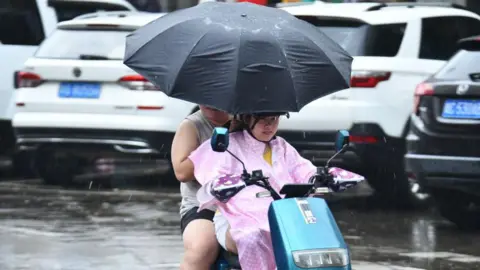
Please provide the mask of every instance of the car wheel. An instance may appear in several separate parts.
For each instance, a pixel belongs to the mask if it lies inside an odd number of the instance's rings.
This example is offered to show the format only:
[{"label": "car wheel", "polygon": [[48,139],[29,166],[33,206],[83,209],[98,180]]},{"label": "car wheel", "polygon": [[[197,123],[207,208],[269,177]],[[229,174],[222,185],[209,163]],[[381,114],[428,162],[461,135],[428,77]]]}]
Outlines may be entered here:
[{"label": "car wheel", "polygon": [[39,175],[42,179],[45,184],[50,185],[54,185],[69,186],[73,183],[73,179],[75,174],[75,163],[73,157],[56,157],[53,152],[48,152],[40,151],[36,158],[36,167]]},{"label": "car wheel", "polygon": [[32,155],[28,152],[18,152],[13,155],[12,166],[13,164],[13,173],[15,177],[26,178],[34,178],[37,176],[34,168],[33,159]]},{"label": "car wheel", "polygon": [[428,194],[422,192],[416,180],[414,175],[405,173],[403,158],[397,158],[384,168],[369,169],[365,175],[370,186],[374,189],[377,196],[388,204],[392,206],[406,209],[415,208],[425,205],[429,198]]},{"label": "car wheel", "polygon": [[461,229],[470,230],[476,230],[480,229],[480,198],[478,198],[460,191],[448,190],[436,190],[431,192],[438,210],[441,216],[442,216],[454,224]]}]

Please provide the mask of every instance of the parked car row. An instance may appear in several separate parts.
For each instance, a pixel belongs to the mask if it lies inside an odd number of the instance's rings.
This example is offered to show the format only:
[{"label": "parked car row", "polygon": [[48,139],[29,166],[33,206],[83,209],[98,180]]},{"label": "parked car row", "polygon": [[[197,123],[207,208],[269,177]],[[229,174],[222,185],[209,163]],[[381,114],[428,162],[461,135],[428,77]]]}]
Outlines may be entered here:
[{"label": "parked car row", "polygon": [[[418,146],[425,136],[415,133],[416,123],[429,120],[427,136],[432,136],[432,130],[448,130],[450,135],[465,131],[473,136],[476,129],[475,107],[473,82],[476,72],[469,73],[468,102],[436,97],[449,94],[430,83],[419,84],[440,70],[432,79],[449,75],[460,63],[445,62],[457,51],[457,40],[480,34],[480,16],[466,10],[444,4],[429,4],[402,3],[390,4],[362,3],[308,3],[310,4],[281,7],[286,11],[317,26],[354,56],[351,88],[314,101],[298,113],[292,113],[290,119],[281,122],[280,133],[298,149],[301,154],[315,161],[324,162],[333,152],[332,140],[337,129],[350,129],[353,151],[335,161],[346,168],[367,176],[370,185],[386,198],[401,205],[409,205],[415,202],[418,183],[425,190],[430,190],[425,182],[438,176],[424,173],[423,155],[453,155],[430,146]],[[58,24],[55,30],[15,74],[16,98],[12,104],[15,108],[13,123],[17,151],[30,158],[34,167],[46,182],[58,184],[72,181],[74,176],[94,173],[114,167],[131,171],[132,165],[155,167],[159,160],[168,160],[172,137],[179,123],[189,114],[198,109],[195,104],[168,98],[142,77],[122,64],[126,35],[163,14],[119,11],[88,14]],[[448,114],[431,116],[421,110],[430,97],[435,111],[445,104]],[[468,142],[458,139],[470,152],[461,157],[475,158],[475,138]],[[405,167],[406,141],[409,149],[406,160],[420,160],[420,165]],[[473,119],[455,119],[459,112],[457,107],[465,108],[462,115]],[[464,48],[451,61],[472,52]],[[450,145],[442,139],[439,146]],[[474,158],[470,164],[477,164]],[[410,116],[413,109],[416,113]]]}]

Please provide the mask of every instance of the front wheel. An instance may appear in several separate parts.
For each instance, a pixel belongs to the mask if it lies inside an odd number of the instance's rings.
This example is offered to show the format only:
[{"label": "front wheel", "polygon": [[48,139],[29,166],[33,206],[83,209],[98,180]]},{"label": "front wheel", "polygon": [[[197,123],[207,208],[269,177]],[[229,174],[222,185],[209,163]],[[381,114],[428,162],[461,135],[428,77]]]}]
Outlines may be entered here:
[{"label": "front wheel", "polygon": [[453,223],[461,229],[472,230],[476,230],[480,229],[480,198],[459,191],[445,190],[435,190],[431,192],[434,199],[440,215]]}]

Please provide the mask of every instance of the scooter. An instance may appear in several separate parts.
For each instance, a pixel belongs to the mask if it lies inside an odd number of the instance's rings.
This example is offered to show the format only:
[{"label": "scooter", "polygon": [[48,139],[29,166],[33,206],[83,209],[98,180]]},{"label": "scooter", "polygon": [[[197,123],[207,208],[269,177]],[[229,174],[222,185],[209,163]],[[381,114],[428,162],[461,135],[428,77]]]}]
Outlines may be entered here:
[{"label": "scooter", "polygon": [[[335,146],[336,153],[329,159],[324,167],[319,167],[315,176],[311,177],[306,184],[285,184],[278,194],[270,185],[267,177],[264,177],[261,170],[252,171],[251,175],[246,171],[243,162],[228,150],[228,130],[224,128],[215,128],[211,140],[212,149],[217,152],[228,152],[242,164],[244,168],[242,179],[247,186],[256,185],[265,188],[265,192],[257,193],[257,198],[271,196],[273,200],[268,211],[268,217],[277,270],[295,269],[351,270],[350,252],[347,245],[325,200],[319,196],[334,192],[340,192],[354,186],[365,179],[361,176],[338,168],[330,168],[329,164],[334,158],[348,149],[349,143],[349,132],[345,130],[337,131]],[[212,269],[224,270],[231,269],[241,269],[237,256],[223,249]]]}]

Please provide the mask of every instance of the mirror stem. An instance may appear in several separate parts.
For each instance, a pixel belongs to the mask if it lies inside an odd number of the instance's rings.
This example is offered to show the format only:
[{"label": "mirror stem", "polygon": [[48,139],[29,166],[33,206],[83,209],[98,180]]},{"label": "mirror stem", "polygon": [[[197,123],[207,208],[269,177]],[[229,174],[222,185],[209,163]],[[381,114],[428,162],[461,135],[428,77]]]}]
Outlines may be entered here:
[{"label": "mirror stem", "polygon": [[348,144],[345,144],[342,148],[342,149],[335,153],[326,163],[325,167],[327,170],[329,166],[331,161],[338,155],[346,150],[348,146]]},{"label": "mirror stem", "polygon": [[242,178],[247,178],[247,180],[250,176],[247,171],[245,167],[245,165],[242,160],[241,160],[235,155],[227,149],[225,151],[229,153],[231,155],[238,161],[242,164],[243,170],[242,174]]}]

